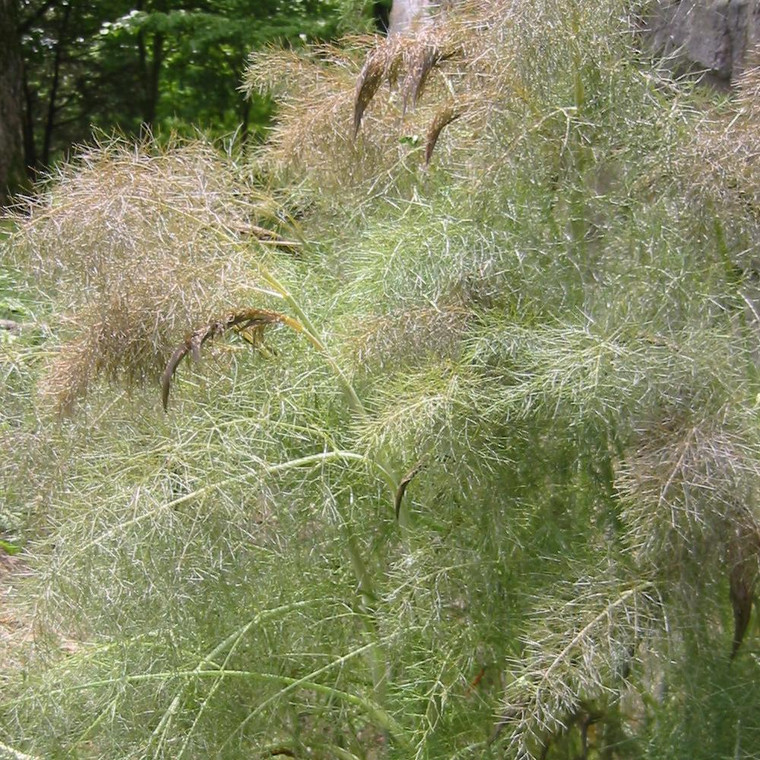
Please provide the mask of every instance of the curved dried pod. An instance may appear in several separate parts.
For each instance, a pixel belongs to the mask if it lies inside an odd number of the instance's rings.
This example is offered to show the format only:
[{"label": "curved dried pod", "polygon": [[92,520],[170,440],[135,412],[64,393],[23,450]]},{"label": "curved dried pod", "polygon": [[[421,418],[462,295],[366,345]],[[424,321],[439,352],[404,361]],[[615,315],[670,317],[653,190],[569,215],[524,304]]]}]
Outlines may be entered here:
[{"label": "curved dried pod", "polygon": [[428,166],[439,137],[443,129],[454,121],[462,116],[463,112],[462,108],[451,106],[446,106],[437,112],[427,132],[425,142],[425,165]]},{"label": "curved dried pod", "polygon": [[410,44],[401,46],[405,74],[403,84],[403,108],[405,112],[409,106],[414,108],[425,87],[429,74],[436,65],[449,56],[444,55],[435,37],[430,33],[425,33],[410,39]]},{"label": "curved dried pod", "polygon": [[405,492],[411,482],[426,466],[428,461],[427,457],[423,457],[405,474],[399,483],[394,499],[394,508],[396,520],[400,520],[401,508]]},{"label": "curved dried pod", "polygon": [[358,134],[365,111],[371,101],[384,81],[395,82],[402,59],[399,53],[400,48],[399,38],[394,37],[384,40],[370,50],[358,78],[355,89],[353,130],[354,138]]},{"label": "curved dried pod", "polygon": [[738,527],[729,545],[728,551],[729,571],[729,595],[733,610],[734,628],[730,659],[735,658],[747,632],[750,623],[759,570],[760,552],[760,533],[756,525],[751,524]]},{"label": "curved dried pod", "polygon": [[167,410],[172,378],[181,362],[190,353],[196,361],[200,359],[201,348],[207,340],[220,336],[232,329],[241,333],[245,331],[247,342],[256,347],[260,346],[264,331],[270,326],[276,324],[284,324],[300,332],[304,330],[300,322],[282,313],[268,310],[254,308],[230,312],[221,319],[216,320],[193,331],[184,343],[175,350],[168,362],[161,377],[163,409]]},{"label": "curved dried pod", "polygon": [[354,137],[358,134],[365,111],[384,81],[388,81],[391,87],[400,79],[404,111],[415,106],[424,89],[430,73],[439,63],[452,57],[455,52],[445,52],[442,33],[436,30],[424,29],[414,35],[396,35],[382,41],[369,51],[356,84],[354,99]]}]

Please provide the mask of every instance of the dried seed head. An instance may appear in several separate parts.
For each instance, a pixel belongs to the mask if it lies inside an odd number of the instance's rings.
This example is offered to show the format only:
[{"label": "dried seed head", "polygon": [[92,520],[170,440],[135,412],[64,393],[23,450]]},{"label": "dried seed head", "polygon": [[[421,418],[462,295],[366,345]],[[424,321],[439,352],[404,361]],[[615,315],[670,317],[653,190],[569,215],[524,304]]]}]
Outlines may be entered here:
[{"label": "dried seed head", "polygon": [[256,337],[248,342],[255,347],[259,346],[264,332],[267,327],[277,323],[285,324],[298,331],[302,330],[301,324],[286,315],[277,312],[254,308],[230,312],[223,319],[213,321],[195,330],[174,352],[166,365],[161,377],[163,409],[167,411],[171,382],[177,367],[190,352],[196,361],[200,360],[200,349],[206,341],[224,334],[231,329],[252,332]]},{"label": "dried seed head", "polygon": [[69,410],[76,399],[84,396],[98,377],[134,385],[158,379],[174,347],[191,325],[206,322],[232,302],[249,298],[256,279],[251,270],[251,238],[268,236],[275,245],[290,244],[258,223],[272,218],[275,204],[242,177],[234,163],[207,144],[194,142],[159,147],[149,142],[136,147],[117,141],[88,149],[60,171],[60,178],[29,204],[27,215],[18,218],[18,231],[13,240],[14,255],[56,294],[59,310],[67,315],[60,325],[63,345],[59,358],[51,364],[42,389],[59,411]]},{"label": "dried seed head", "polygon": [[462,115],[462,110],[457,110],[450,106],[447,106],[437,112],[427,132],[425,143],[425,164],[429,165],[434,150],[441,132],[444,128]]}]

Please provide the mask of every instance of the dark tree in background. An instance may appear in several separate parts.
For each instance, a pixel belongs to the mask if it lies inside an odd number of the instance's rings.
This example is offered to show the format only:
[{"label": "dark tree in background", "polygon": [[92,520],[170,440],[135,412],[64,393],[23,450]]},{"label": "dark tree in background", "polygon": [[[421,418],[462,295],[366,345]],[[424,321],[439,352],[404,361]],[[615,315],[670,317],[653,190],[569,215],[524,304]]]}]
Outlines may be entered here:
[{"label": "dark tree in background", "polygon": [[16,0],[0,0],[0,205],[6,203],[8,192],[18,188],[23,178],[22,119],[22,61],[18,33],[18,9]]},{"label": "dark tree in background", "polygon": [[338,0],[301,0],[287,4],[274,0],[98,0],[88,3],[65,0],[0,0],[0,191],[3,195],[27,173],[33,177],[67,154],[72,145],[90,140],[93,129],[136,136],[147,130],[157,134],[206,132],[215,135],[236,133],[243,141],[264,125],[269,115],[269,103],[264,100],[245,100],[238,90],[249,51],[270,43],[301,44],[303,40],[328,39],[336,34],[340,17]]},{"label": "dark tree in background", "polygon": [[376,0],[372,4],[372,14],[375,26],[379,32],[387,32],[389,27],[391,6],[392,6],[392,0]]}]

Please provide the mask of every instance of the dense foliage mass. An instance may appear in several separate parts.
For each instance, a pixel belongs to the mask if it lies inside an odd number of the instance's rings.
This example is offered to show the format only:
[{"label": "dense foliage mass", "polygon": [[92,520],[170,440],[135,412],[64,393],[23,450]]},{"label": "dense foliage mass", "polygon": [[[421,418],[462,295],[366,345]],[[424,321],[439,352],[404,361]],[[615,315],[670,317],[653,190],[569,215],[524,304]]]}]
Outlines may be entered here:
[{"label": "dense foliage mass", "polygon": [[633,9],[618,0],[468,0],[414,39],[348,39],[343,45],[257,54],[250,62],[245,86],[277,97],[279,120],[253,164],[200,144],[102,144],[79,157],[31,204],[10,245],[15,268],[4,276],[27,283],[30,330],[5,345],[1,471],[17,544],[27,535],[28,576],[16,600],[34,627],[34,646],[1,674],[0,751],[10,757],[323,758],[751,758],[760,753],[760,664],[752,608],[760,552],[758,322],[758,72],[748,71],[737,93],[718,101],[672,78],[637,47]]}]

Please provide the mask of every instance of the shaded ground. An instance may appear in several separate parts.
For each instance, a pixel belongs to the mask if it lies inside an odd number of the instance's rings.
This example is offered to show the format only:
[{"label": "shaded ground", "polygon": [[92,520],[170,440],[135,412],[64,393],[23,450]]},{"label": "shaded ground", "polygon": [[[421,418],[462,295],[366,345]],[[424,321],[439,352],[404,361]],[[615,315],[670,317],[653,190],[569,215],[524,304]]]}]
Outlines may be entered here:
[{"label": "shaded ground", "polygon": [[8,671],[19,664],[24,645],[30,640],[32,634],[30,622],[22,620],[17,610],[13,609],[10,603],[12,583],[14,578],[20,573],[24,571],[24,563],[16,557],[9,556],[0,550],[0,673]]}]

